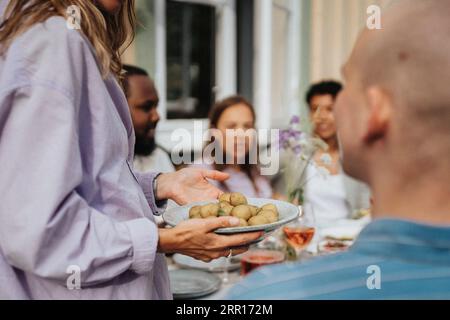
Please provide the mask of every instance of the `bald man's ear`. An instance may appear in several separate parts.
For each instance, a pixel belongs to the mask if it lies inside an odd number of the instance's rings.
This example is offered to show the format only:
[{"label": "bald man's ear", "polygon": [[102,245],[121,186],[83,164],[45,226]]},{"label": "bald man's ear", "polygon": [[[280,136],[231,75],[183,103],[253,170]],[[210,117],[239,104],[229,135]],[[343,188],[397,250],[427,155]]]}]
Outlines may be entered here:
[{"label": "bald man's ear", "polygon": [[390,125],[392,110],[392,103],[390,96],[386,94],[386,92],[379,87],[371,87],[366,90],[366,98],[368,103],[369,113],[367,120],[367,131],[364,138],[364,142],[371,145],[383,139],[386,135],[388,131]]}]

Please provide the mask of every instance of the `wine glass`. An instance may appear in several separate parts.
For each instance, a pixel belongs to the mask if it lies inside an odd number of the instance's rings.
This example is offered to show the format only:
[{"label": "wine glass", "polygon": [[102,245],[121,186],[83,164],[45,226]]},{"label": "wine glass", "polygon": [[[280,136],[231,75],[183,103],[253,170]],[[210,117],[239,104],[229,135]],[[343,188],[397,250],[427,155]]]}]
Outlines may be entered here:
[{"label": "wine glass", "polygon": [[310,227],[315,229],[316,227],[316,218],[313,205],[311,203],[307,202],[301,206],[302,214],[299,219],[299,221],[303,226]]},{"label": "wine glass", "polygon": [[222,283],[226,285],[230,283],[229,275],[229,271],[228,270],[231,264],[232,252],[232,250],[231,249],[229,255],[225,258],[223,260],[224,262],[222,276]]},{"label": "wine glass", "polygon": [[301,216],[294,222],[284,227],[283,229],[285,236],[286,241],[290,247],[295,250],[298,259],[306,250],[311,243],[316,233],[316,223],[314,210],[312,205],[306,202],[301,208]]}]

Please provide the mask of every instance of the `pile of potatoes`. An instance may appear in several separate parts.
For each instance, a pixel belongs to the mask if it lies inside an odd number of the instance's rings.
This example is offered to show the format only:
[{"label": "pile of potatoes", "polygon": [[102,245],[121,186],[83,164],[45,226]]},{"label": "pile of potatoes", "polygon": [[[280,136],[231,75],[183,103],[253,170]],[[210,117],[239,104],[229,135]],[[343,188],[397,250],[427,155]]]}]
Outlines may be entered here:
[{"label": "pile of potatoes", "polygon": [[213,203],[202,206],[196,206],[190,209],[189,216],[190,219],[202,219],[215,218],[225,216],[232,216],[240,219],[240,227],[255,226],[264,225],[274,223],[279,220],[279,213],[277,207],[272,204],[268,204],[261,207],[260,208],[255,206],[249,205],[245,196],[239,193],[225,193],[219,197],[219,203]]}]

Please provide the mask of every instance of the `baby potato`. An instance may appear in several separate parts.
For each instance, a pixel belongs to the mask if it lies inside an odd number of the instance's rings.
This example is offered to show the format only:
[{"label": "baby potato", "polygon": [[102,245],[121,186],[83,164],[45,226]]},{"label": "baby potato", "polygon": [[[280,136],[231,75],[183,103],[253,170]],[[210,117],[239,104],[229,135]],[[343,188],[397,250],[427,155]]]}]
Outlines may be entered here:
[{"label": "baby potato", "polygon": [[252,216],[256,216],[258,214],[259,210],[259,208],[255,206],[249,206],[250,210],[252,214]]},{"label": "baby potato", "polygon": [[210,208],[209,205],[204,205],[206,206],[202,206],[200,210],[200,214],[202,218],[206,218],[210,216],[209,209]]},{"label": "baby potato", "polygon": [[220,202],[219,205],[220,207],[219,212],[219,216],[230,216],[232,211],[234,207],[230,204],[227,202]]},{"label": "baby potato", "polygon": [[252,213],[250,207],[246,205],[240,205],[236,207],[231,211],[231,215],[238,218],[243,219],[247,221],[252,217]]},{"label": "baby potato", "polygon": [[228,213],[222,209],[220,209],[219,212],[218,216],[221,217],[231,216],[230,215],[230,213]]},{"label": "baby potato", "polygon": [[246,227],[248,226],[248,222],[247,221],[243,219],[238,219],[240,220],[239,227]]},{"label": "baby potato", "polygon": [[266,210],[273,211],[278,214],[278,210],[276,206],[272,204],[267,204],[262,207],[261,208],[262,210]]},{"label": "baby potato", "polygon": [[222,194],[219,198],[219,202],[226,202],[231,203],[231,193],[226,193]]},{"label": "baby potato", "polygon": [[218,217],[220,208],[219,204],[207,204],[209,205],[202,206],[200,210],[200,213],[201,217],[205,219],[209,217]]},{"label": "baby potato", "polygon": [[273,211],[269,210],[262,210],[258,215],[258,216],[262,216],[268,219],[269,221],[269,223],[274,223],[278,221],[279,219],[279,217],[277,213]]},{"label": "baby potato", "polygon": [[201,218],[200,209],[201,211],[201,206],[195,206],[191,208],[189,212],[189,218],[192,219],[197,219]]},{"label": "baby potato", "polygon": [[246,198],[243,194],[239,193],[231,193],[230,200],[231,205],[236,206],[234,207],[241,205],[247,205],[248,203]]},{"label": "baby potato", "polygon": [[234,207],[228,202],[222,201],[224,202],[220,202],[219,205],[221,209],[229,209],[229,208],[233,209]]},{"label": "baby potato", "polygon": [[265,225],[270,223],[268,219],[264,216],[258,215],[256,216],[251,218],[248,222],[249,226],[256,226]]}]

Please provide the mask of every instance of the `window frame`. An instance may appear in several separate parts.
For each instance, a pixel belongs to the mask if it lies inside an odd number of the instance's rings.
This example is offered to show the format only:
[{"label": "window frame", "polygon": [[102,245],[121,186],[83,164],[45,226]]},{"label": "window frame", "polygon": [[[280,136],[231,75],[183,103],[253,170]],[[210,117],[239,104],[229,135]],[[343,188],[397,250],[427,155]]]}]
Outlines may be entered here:
[{"label": "window frame", "polygon": [[[215,100],[237,93],[237,29],[236,6],[235,0],[172,0],[186,3],[210,5],[216,9],[217,22],[216,43],[216,65],[214,66],[216,70],[215,84],[213,88]],[[166,30],[166,0],[154,0],[155,48],[155,84],[159,92],[160,98],[159,112],[161,118],[161,122],[158,128],[157,141],[164,144],[163,148],[172,149],[170,137],[171,132],[176,128],[182,127],[189,130],[193,128],[192,119],[187,119],[167,120],[167,69]],[[208,119],[199,119],[206,123]],[[201,146],[194,146],[198,148]]]},{"label": "window frame", "polygon": [[[268,129],[275,125],[272,120],[272,37],[267,37],[267,33],[272,35],[273,29],[272,25],[274,0],[256,0],[254,11],[254,31],[253,56],[254,72],[252,76],[253,80],[253,99],[258,119],[258,128]],[[215,101],[238,92],[238,41],[237,28],[238,24],[236,0],[172,0],[187,3],[209,5],[215,7],[217,16],[215,82],[214,91]],[[167,120],[167,62],[166,39],[166,0],[154,0],[155,48],[155,83],[160,95],[160,101],[159,110],[161,118],[157,136],[158,143],[167,150],[171,150],[174,144],[169,137],[174,129],[182,127],[193,132],[193,119],[187,119]],[[286,58],[290,67],[290,74],[287,74],[285,94],[289,112],[288,116],[299,114],[301,103],[300,82],[301,68],[300,64],[301,42],[301,18],[303,10],[300,0],[288,0],[288,9],[290,13],[289,32],[287,36],[288,54]],[[203,146],[194,146],[194,151],[198,151]],[[208,125],[207,119],[198,119],[203,121],[204,125]]]}]

